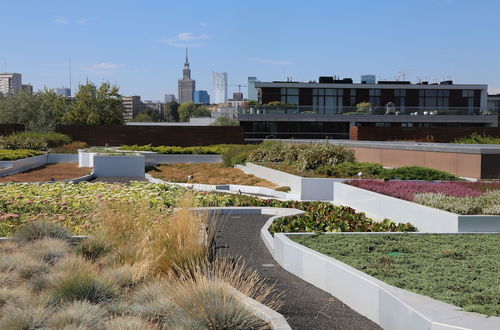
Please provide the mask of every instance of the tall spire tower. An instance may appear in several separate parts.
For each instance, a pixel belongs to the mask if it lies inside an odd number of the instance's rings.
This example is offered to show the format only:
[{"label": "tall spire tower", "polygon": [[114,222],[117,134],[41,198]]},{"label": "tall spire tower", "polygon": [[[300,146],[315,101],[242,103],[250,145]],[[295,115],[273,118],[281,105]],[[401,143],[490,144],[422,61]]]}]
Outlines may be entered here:
[{"label": "tall spire tower", "polygon": [[193,102],[194,98],[195,85],[195,81],[191,79],[191,72],[189,63],[188,58],[188,49],[186,48],[184,68],[183,71],[183,78],[178,81],[178,95],[180,103]]}]

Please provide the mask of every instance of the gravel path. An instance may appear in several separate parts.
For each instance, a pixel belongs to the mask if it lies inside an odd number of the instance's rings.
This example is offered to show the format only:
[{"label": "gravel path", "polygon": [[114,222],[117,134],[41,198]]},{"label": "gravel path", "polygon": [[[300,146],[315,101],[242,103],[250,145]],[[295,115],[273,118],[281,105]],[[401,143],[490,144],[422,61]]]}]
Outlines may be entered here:
[{"label": "gravel path", "polygon": [[293,329],[380,329],[379,326],[354,311],[340,301],[329,294],[302,280],[281,268],[271,256],[260,237],[260,230],[270,216],[266,215],[244,214],[240,215],[235,214],[231,215],[220,215],[217,219],[220,230],[216,239],[219,254],[234,257],[241,256],[251,268],[255,269],[272,283],[276,282],[278,290],[285,292],[284,305],[279,312],[283,314]]}]

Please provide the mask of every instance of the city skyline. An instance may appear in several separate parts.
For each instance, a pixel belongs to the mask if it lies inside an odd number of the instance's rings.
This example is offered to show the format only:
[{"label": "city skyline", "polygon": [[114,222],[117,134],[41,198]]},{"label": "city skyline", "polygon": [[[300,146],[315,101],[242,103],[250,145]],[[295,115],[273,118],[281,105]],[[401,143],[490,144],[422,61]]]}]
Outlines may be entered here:
[{"label": "city skyline", "polygon": [[[29,12],[24,5],[9,2],[3,6],[7,14],[0,23],[2,30],[15,29],[16,33],[5,33],[0,59],[1,71],[16,72],[23,74],[23,83],[32,83],[35,89],[69,87],[69,58],[72,62],[72,90],[88,79],[96,83],[107,81],[119,85],[123,95],[141,95],[142,99],[160,100],[167,94],[177,94],[177,81],[180,77],[185,47],[189,47],[192,76],[200,90],[211,90],[212,71],[229,73],[228,85],[246,84],[250,75],[261,81],[283,80],[288,76],[297,81],[317,80],[321,75],[335,75],[359,81],[361,74],[373,74],[380,78],[390,80],[397,76],[416,82],[419,78],[431,81],[449,77],[458,83],[488,83],[490,93],[500,93],[500,45],[495,42],[500,25],[495,16],[500,10],[500,1],[479,1],[473,2],[442,0],[403,3],[395,1],[380,1],[376,3],[358,1],[351,3],[318,1],[318,6],[308,6],[302,2],[278,1],[265,3],[258,0],[250,2],[221,1],[209,4],[196,1],[163,4],[150,2],[136,3],[111,1],[103,3],[97,1],[73,2],[54,1],[49,4],[28,0]],[[228,90],[228,96],[239,89],[232,85]],[[224,20],[218,18],[219,11],[227,14]],[[128,24],[133,20],[139,24]]]}]

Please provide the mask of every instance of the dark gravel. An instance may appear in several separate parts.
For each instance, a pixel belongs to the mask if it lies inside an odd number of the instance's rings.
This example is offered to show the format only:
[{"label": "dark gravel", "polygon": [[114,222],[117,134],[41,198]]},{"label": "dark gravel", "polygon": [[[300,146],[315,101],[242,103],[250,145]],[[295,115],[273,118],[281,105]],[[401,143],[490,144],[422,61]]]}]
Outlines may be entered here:
[{"label": "dark gravel", "polygon": [[268,251],[260,237],[260,230],[270,216],[264,215],[235,214],[231,215],[221,215],[217,218],[220,229],[216,240],[219,255],[228,255],[234,258],[241,256],[249,266],[255,269],[272,283],[276,282],[278,290],[285,292],[284,305],[279,311],[287,320],[293,329],[381,329],[376,324],[356,312],[331,295],[287,272],[277,264]]}]

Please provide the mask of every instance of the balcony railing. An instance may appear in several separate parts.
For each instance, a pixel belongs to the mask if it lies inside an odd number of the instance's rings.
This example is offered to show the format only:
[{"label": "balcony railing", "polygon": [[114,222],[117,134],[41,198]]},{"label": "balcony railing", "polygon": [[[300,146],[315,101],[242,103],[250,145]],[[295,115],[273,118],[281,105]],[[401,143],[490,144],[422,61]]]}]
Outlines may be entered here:
[{"label": "balcony railing", "polygon": [[296,114],[341,115],[431,115],[497,115],[500,113],[499,108],[488,108],[470,107],[466,108],[456,107],[408,107],[396,106],[392,107],[382,106],[373,106],[369,108],[361,109],[355,106],[337,106],[333,107],[319,106],[274,105],[249,105],[244,107],[238,106],[238,113],[242,115],[259,115]]}]

